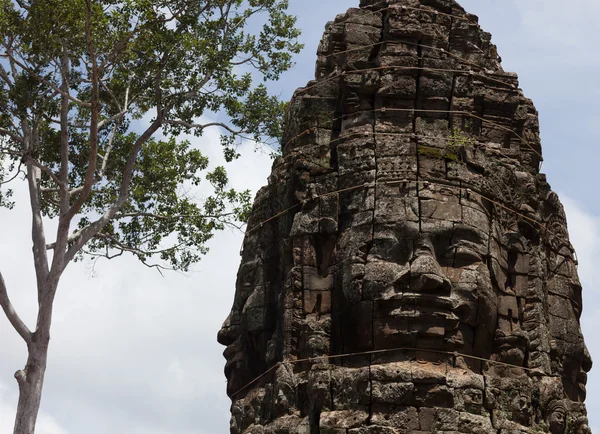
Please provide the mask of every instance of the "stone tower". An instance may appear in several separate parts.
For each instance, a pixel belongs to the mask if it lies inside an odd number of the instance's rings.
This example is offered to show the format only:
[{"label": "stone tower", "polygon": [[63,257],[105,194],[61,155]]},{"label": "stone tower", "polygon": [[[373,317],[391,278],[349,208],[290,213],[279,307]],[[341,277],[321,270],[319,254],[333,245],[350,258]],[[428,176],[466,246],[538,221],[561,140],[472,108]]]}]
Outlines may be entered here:
[{"label": "stone tower", "polygon": [[564,208],[540,171],[542,159],[537,110],[521,91],[515,74],[504,71],[490,35],[479,28],[477,19],[452,0],[361,0],[359,5],[328,24],[317,54],[316,79],[294,93],[287,116],[282,158],[276,159],[267,185],[257,194],[244,243],[233,308],[218,337],[225,349],[228,392],[232,400],[231,434],[552,433],[590,433],[584,404],[586,378],[592,364],[579,325],[582,301],[576,258],[568,236]]}]

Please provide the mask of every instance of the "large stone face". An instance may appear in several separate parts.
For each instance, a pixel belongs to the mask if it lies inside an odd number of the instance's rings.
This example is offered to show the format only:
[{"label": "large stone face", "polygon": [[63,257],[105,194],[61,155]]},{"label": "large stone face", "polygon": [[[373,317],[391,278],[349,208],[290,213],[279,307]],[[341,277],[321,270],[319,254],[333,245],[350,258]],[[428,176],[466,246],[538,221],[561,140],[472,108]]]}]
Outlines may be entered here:
[{"label": "large stone face", "polygon": [[504,72],[490,36],[479,28],[476,16],[466,13],[454,0],[362,0],[359,8],[351,9],[328,24],[318,51],[315,80],[296,92],[289,107],[282,156],[275,161],[268,185],[258,192],[245,237],[233,308],[218,337],[226,347],[228,392],[232,400],[231,434],[271,434],[528,433],[589,433],[584,405],[586,376],[592,365],[578,324],[582,307],[576,257],[568,237],[564,208],[540,171],[541,157],[537,111],[519,88],[516,74]]}]

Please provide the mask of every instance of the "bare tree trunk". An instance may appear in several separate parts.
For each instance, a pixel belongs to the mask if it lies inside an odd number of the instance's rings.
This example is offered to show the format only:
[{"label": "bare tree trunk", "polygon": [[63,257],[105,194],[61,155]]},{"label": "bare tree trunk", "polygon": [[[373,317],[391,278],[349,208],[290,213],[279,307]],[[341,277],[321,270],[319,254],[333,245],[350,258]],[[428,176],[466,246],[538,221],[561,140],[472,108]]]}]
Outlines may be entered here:
[{"label": "bare tree trunk", "polygon": [[37,327],[35,332],[31,334],[27,344],[28,356],[25,368],[14,374],[19,386],[19,397],[13,434],[34,434],[41,401],[43,386],[47,363],[54,296],[58,285],[58,277],[44,284],[39,291],[41,296],[37,318]]},{"label": "bare tree trunk", "polygon": [[19,397],[14,430],[13,434],[34,434],[37,417],[39,411],[47,360],[49,341],[49,335],[46,330],[41,333],[37,332],[33,334],[31,343],[28,347],[28,359],[25,369],[16,372],[15,377],[19,385]]}]

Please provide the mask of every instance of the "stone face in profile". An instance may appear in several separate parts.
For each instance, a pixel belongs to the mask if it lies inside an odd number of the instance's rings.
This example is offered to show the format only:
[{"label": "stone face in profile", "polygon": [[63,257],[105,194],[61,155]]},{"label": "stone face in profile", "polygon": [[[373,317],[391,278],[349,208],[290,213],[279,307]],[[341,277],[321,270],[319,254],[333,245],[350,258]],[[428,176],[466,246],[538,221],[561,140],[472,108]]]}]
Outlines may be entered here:
[{"label": "stone face in profile", "polygon": [[562,205],[540,172],[541,154],[537,113],[531,101],[524,97],[515,74],[503,72],[496,49],[473,17],[452,0],[365,1],[328,24],[317,54],[316,80],[295,92],[288,112],[282,157],[276,160],[268,184],[257,195],[245,239],[233,308],[219,335],[227,362],[225,370],[232,404],[231,433],[315,434],[486,433],[589,433],[584,403],[586,376],[592,365],[580,330],[581,290]]}]

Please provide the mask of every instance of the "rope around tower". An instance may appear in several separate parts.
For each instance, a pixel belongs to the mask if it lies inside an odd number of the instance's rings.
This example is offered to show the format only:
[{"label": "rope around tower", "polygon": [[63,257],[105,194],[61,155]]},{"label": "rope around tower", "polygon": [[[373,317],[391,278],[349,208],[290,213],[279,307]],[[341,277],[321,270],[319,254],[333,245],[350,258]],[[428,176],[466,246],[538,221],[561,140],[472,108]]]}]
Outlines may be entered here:
[{"label": "rope around tower", "polygon": [[[329,122],[333,123],[361,113],[379,113],[383,114],[396,112],[417,113],[425,113],[448,114],[460,115],[470,117],[478,120],[486,124],[497,128],[509,133],[511,133],[530,149],[542,162],[543,158],[541,153],[534,148],[530,143],[515,131],[507,127],[496,122],[491,121],[480,116],[463,110],[449,110],[427,109],[403,108],[390,108],[384,107],[379,109],[363,110],[349,114],[345,114],[336,118],[331,119]],[[303,131],[286,142],[284,148],[299,138],[311,133],[320,128],[324,128],[324,126],[314,126]],[[359,133],[352,133],[347,136],[341,136],[328,142],[329,144],[346,139],[355,135],[368,135],[388,134],[390,133],[380,132],[369,133],[361,132]],[[415,133],[410,133],[410,137],[418,135]],[[435,137],[425,137],[433,139]],[[400,133],[393,133],[397,135]]]},{"label": "rope around tower", "polygon": [[276,363],[258,376],[230,395],[231,399],[232,398],[242,392],[280,366],[288,364],[293,365],[305,362],[312,362],[329,361],[335,359],[342,359],[355,356],[370,355],[382,355],[400,351],[416,351],[453,356],[454,358],[461,357],[510,368],[516,368],[531,372],[540,372],[539,369],[520,366],[503,362],[457,352],[428,349],[424,349],[412,347],[397,347],[397,348],[377,350],[373,350],[333,355],[325,355],[314,357],[292,360],[281,361]]},{"label": "rope around tower", "polygon": [[478,189],[473,186],[467,185],[456,185],[448,181],[443,181],[439,179],[431,178],[422,178],[418,180],[409,180],[405,178],[398,178],[393,180],[379,181],[375,180],[372,182],[363,183],[314,196],[309,199],[305,199],[294,205],[272,216],[250,228],[246,232],[247,235],[262,227],[267,223],[284,215],[296,208],[309,202],[310,201],[345,192],[363,188],[373,188],[377,185],[397,185],[400,183],[411,183],[409,184],[427,183],[441,185],[449,188],[464,189],[473,191],[483,199],[537,226],[541,230],[555,237],[559,236],[543,225],[543,223],[493,199],[482,193]]}]

